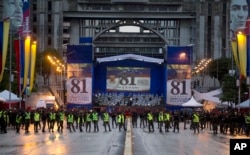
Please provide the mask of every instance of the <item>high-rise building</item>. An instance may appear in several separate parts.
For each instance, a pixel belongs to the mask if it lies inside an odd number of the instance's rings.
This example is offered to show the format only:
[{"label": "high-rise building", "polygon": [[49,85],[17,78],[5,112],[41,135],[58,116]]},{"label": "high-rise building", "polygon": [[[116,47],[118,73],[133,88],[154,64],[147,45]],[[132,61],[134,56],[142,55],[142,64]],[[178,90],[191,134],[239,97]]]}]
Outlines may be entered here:
[{"label": "high-rise building", "polygon": [[[94,58],[110,56],[131,53],[152,57],[163,58],[165,53],[165,46],[170,45],[192,45],[194,48],[194,54],[193,58],[196,62],[204,58],[212,58],[231,57],[230,46],[229,26],[230,22],[230,0],[30,0],[30,14],[31,34],[38,42],[38,51],[42,52],[46,49],[51,47],[56,49],[61,52],[66,44],[80,44],[80,38],[90,37],[93,41],[93,46]],[[0,10],[2,10],[2,5],[0,5]]]}]

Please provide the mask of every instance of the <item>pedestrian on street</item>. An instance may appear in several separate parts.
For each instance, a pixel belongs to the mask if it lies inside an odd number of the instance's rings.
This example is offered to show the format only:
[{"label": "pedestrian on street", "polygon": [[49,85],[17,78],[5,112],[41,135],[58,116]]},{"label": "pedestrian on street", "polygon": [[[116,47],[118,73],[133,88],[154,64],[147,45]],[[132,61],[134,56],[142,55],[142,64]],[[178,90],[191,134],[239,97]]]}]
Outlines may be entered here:
[{"label": "pedestrian on street", "polygon": [[133,128],[137,128],[137,126],[138,114],[136,110],[135,109],[132,113],[132,126]]},{"label": "pedestrian on street", "polygon": [[119,127],[119,131],[121,131],[122,126],[125,132],[126,131],[125,122],[125,115],[121,112],[120,112],[117,117],[117,122]]},{"label": "pedestrian on street", "polygon": [[159,131],[162,132],[162,128],[164,119],[163,111],[160,111],[158,114],[158,119],[159,127]]},{"label": "pedestrian on street", "polygon": [[45,109],[43,109],[41,114],[42,126],[42,132],[45,132],[46,124],[48,118],[46,117],[48,116],[47,113]]},{"label": "pedestrian on street", "polygon": [[147,124],[147,119],[146,121],[147,117],[146,119],[146,114],[144,110],[142,110],[139,116],[140,116],[140,128],[145,128]]},{"label": "pedestrian on street", "polygon": [[91,132],[91,126],[92,116],[90,112],[88,110],[86,114],[86,120],[85,118],[86,122],[86,132]]},{"label": "pedestrian on street", "polygon": [[148,129],[150,133],[151,131],[154,132],[154,122],[153,124],[154,120],[153,115],[151,111],[147,114],[148,125]]},{"label": "pedestrian on street", "polygon": [[99,125],[98,127],[99,116],[98,112],[95,110],[93,110],[92,115],[92,119],[94,127],[94,132],[99,132]]},{"label": "pedestrian on street", "polygon": [[83,111],[80,111],[78,115],[78,117],[77,124],[78,122],[80,132],[83,132],[83,128],[82,128],[85,121],[84,117],[85,118],[84,112],[83,114]]},{"label": "pedestrian on street", "polygon": [[169,132],[170,124],[170,113],[168,111],[164,113],[164,118],[165,128],[165,132]]},{"label": "pedestrian on street", "polygon": [[179,131],[179,126],[180,120],[180,116],[178,111],[176,111],[175,113],[174,111],[173,122],[173,131],[174,133],[176,129],[178,133]]},{"label": "pedestrian on street", "polygon": [[3,111],[1,115],[0,122],[1,133],[7,133],[7,126],[9,122],[9,117],[7,113],[7,111]]},{"label": "pedestrian on street", "polygon": [[116,117],[117,117],[115,112],[114,111],[111,113],[112,127],[113,129],[114,127],[117,128],[117,122]]},{"label": "pedestrian on street", "polygon": [[103,114],[103,124],[105,129],[105,133],[107,131],[106,128],[108,126],[110,132],[111,130],[109,120],[110,120],[110,116],[108,112],[106,110]]},{"label": "pedestrian on street", "polygon": [[37,109],[34,113],[34,119],[33,117],[34,121],[34,130],[37,134],[38,130],[38,126],[40,121],[40,114]]},{"label": "pedestrian on street", "polygon": [[49,126],[50,124],[49,129],[49,133],[50,131],[54,132],[54,125],[56,121],[56,113],[53,109],[49,114],[49,123],[50,121]]},{"label": "pedestrian on street", "polygon": [[247,115],[246,113],[245,119],[246,123],[246,135],[249,136],[250,134],[250,110]]},{"label": "pedestrian on street", "polygon": [[75,133],[75,129],[73,124],[74,120],[74,116],[72,112],[70,112],[67,117],[67,121],[68,127],[70,132],[72,132],[71,127]]},{"label": "pedestrian on street", "polygon": [[21,124],[22,116],[21,112],[18,112],[16,116],[16,133],[20,133],[20,128]]},{"label": "pedestrian on street", "polygon": [[198,112],[195,112],[193,115],[193,121],[192,119],[193,123],[193,125],[194,135],[196,133],[196,129],[198,134],[199,134],[199,116]]},{"label": "pedestrian on street", "polygon": [[58,125],[58,132],[62,133],[63,131],[63,125],[65,117],[65,114],[63,110],[61,110],[58,115],[59,115],[59,119],[58,122],[59,120]]},{"label": "pedestrian on street", "polygon": [[25,132],[26,134],[29,133],[29,129],[31,118],[31,114],[29,110],[24,113],[25,125]]}]

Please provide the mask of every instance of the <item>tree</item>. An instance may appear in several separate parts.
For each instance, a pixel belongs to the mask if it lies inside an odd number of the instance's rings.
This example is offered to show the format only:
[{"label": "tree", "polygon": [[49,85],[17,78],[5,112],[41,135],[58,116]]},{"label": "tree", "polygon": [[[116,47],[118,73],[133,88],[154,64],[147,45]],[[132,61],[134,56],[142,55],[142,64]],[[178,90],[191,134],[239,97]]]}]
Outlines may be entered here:
[{"label": "tree", "polygon": [[37,53],[37,61],[38,59],[36,66],[37,64],[37,68],[39,68],[39,74],[43,76],[44,81],[44,85],[50,84],[49,83],[49,79],[51,72],[51,64],[48,59],[48,56],[55,57],[57,57],[57,59],[62,60],[62,58],[60,54],[56,49],[52,48],[49,48],[45,49],[42,53],[41,51],[38,55]]},{"label": "tree", "polygon": [[236,84],[236,78],[235,76],[231,76],[228,74],[224,76],[222,84],[222,91],[223,93],[221,97],[220,98],[221,101],[224,102],[228,102],[231,107],[233,103],[237,103],[237,99],[238,91]]},{"label": "tree", "polygon": [[232,60],[229,58],[218,58],[220,59],[216,59],[210,62],[208,66],[209,74],[211,77],[215,77],[218,78],[219,82],[222,83],[223,77],[228,74],[229,70],[232,69]]}]

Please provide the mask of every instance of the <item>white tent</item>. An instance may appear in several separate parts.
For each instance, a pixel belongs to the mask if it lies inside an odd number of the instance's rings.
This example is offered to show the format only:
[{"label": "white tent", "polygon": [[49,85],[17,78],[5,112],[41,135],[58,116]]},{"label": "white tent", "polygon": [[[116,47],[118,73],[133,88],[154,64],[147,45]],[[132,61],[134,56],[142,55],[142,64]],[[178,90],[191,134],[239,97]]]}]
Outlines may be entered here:
[{"label": "white tent", "polygon": [[193,96],[192,96],[190,100],[187,102],[182,104],[183,107],[203,107],[203,105],[196,101]]},{"label": "white tent", "polygon": [[36,108],[43,108],[41,107],[46,108],[46,103],[44,99],[39,99],[39,100],[36,105]]},{"label": "white tent", "polygon": [[6,100],[5,99],[0,97],[0,101],[5,102]]},{"label": "white tent", "polygon": [[21,99],[15,94],[11,92],[11,93],[7,90],[3,90],[5,91],[0,92],[0,98],[4,99],[5,101],[10,102],[20,101]]},{"label": "white tent", "polygon": [[239,105],[236,105],[236,107],[241,108],[250,108],[250,99],[249,99],[245,101],[240,103]]},{"label": "white tent", "polygon": [[195,98],[198,100],[196,101],[204,100],[202,99],[206,100],[216,103],[221,103],[220,99],[217,97],[215,96],[221,94],[222,92],[222,90],[220,89],[216,89],[218,90],[214,90],[206,93],[201,93],[195,90],[193,90]]},{"label": "white tent", "polygon": [[210,102],[214,103],[218,105],[219,104],[224,105],[228,105],[228,102],[222,102],[219,98],[218,96],[221,94],[222,94],[222,89],[218,89],[205,93],[201,93],[195,90],[193,90],[194,94],[194,98],[195,97],[197,101],[206,100]]}]

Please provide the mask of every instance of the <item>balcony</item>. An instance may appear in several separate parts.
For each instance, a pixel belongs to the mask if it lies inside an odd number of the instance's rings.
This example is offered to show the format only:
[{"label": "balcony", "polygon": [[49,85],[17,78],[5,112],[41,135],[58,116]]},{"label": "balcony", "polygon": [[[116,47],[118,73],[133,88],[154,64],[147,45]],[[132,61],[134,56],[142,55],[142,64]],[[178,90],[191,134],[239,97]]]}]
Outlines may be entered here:
[{"label": "balcony", "polygon": [[66,33],[63,34],[63,39],[70,38],[70,34]]},{"label": "balcony", "polygon": [[111,0],[111,3],[130,3],[128,4],[135,3],[142,3],[146,4],[150,1],[146,0]]},{"label": "balcony", "polygon": [[70,27],[70,22],[63,22],[63,27]]}]

